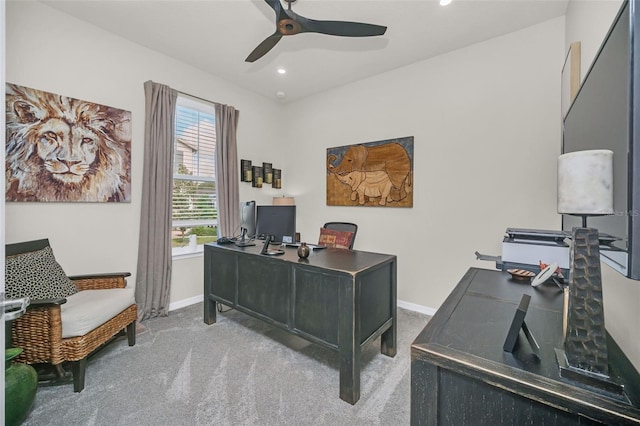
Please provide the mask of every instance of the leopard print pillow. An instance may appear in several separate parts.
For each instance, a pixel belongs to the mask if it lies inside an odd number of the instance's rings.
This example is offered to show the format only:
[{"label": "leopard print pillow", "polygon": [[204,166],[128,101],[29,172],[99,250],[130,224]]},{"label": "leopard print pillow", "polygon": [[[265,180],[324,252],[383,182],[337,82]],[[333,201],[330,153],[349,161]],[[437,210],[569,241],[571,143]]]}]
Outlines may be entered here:
[{"label": "leopard print pillow", "polygon": [[68,277],[55,259],[51,247],[47,247],[43,249],[13,256],[7,256],[5,264],[5,290],[7,299],[15,299],[27,296],[33,300],[42,299],[62,298],[72,295],[78,291],[74,284]]}]

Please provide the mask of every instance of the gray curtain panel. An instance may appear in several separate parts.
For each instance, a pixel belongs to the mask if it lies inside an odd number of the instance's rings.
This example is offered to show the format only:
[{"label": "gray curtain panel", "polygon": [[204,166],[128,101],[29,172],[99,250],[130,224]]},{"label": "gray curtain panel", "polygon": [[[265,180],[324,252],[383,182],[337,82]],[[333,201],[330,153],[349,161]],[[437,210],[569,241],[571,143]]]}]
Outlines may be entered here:
[{"label": "gray curtain panel", "polygon": [[216,173],[218,209],[218,235],[225,236],[235,236],[240,229],[239,194],[239,167],[237,155],[237,140],[236,135],[239,113],[235,108],[225,105],[215,104],[216,116]]},{"label": "gray curtain panel", "polygon": [[171,235],[172,209],[173,159],[173,148],[177,91],[165,85],[148,81],[144,83],[145,95],[145,123],[144,156],[139,244],[135,294],[138,307],[138,321],[168,315],[172,260]]}]

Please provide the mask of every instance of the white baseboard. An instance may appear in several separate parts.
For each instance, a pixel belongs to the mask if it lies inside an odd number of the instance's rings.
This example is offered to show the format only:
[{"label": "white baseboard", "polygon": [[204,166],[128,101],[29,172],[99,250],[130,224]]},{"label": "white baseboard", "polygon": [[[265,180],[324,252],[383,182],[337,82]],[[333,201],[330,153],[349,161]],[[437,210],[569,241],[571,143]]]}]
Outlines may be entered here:
[{"label": "white baseboard", "polygon": [[186,299],[185,299],[171,303],[170,302],[169,311],[171,311],[192,305],[201,302],[203,302],[204,299],[203,295],[199,295]]},{"label": "white baseboard", "polygon": [[417,312],[422,313],[426,315],[432,316],[436,313],[437,309],[416,304],[400,300],[397,301],[397,306],[401,308]]},{"label": "white baseboard", "polygon": [[[430,316],[434,315],[437,309],[399,300],[397,302],[397,306],[401,308],[425,314]],[[171,303],[170,302],[169,311],[171,311],[202,302],[204,299],[203,295],[199,295],[191,298],[185,299]]]}]

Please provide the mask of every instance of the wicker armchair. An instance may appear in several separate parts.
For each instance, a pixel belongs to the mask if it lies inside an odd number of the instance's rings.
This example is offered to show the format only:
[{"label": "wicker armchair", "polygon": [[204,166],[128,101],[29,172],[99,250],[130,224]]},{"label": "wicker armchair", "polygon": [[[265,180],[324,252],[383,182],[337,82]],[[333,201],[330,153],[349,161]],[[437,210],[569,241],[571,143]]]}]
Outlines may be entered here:
[{"label": "wicker armchair", "polygon": [[[24,349],[16,361],[31,364],[50,364],[55,367],[58,378],[63,378],[67,375],[62,366],[65,362],[70,363],[75,393],[83,390],[88,356],[108,342],[115,336],[126,329],[129,347],[135,345],[135,332],[137,316],[137,308],[135,302],[126,306],[132,298],[132,290],[126,290],[129,294],[123,299],[123,293],[111,290],[103,293],[98,293],[86,290],[122,289],[126,288],[126,278],[131,273],[106,274],[75,276],[69,277],[79,292],[68,297],[70,299],[82,293],[81,298],[92,297],[98,301],[91,309],[104,315],[105,309],[113,295],[119,299],[117,306],[123,305],[122,311],[118,306],[113,316],[81,335],[63,337],[63,319],[62,308],[68,298],[60,298],[40,300],[32,300],[26,314],[12,322],[11,329],[11,345]],[[33,241],[6,245],[6,258],[49,248],[49,241],[44,239]],[[86,316],[88,306],[80,306]],[[68,334],[69,323],[65,325]],[[68,319],[70,314],[65,314]]]}]

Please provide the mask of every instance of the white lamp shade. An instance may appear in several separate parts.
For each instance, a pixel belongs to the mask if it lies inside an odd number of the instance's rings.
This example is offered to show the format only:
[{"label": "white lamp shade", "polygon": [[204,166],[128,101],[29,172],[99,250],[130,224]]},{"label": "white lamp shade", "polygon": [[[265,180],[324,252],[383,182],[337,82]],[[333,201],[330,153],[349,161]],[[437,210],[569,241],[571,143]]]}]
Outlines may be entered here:
[{"label": "white lamp shade", "polygon": [[578,151],[561,155],[558,159],[558,188],[557,209],[559,214],[590,215],[613,214],[613,152],[609,150],[589,150],[587,151]]},{"label": "white lamp shade", "polygon": [[272,205],[295,205],[294,197],[291,197],[284,196],[280,197],[273,197]]}]

